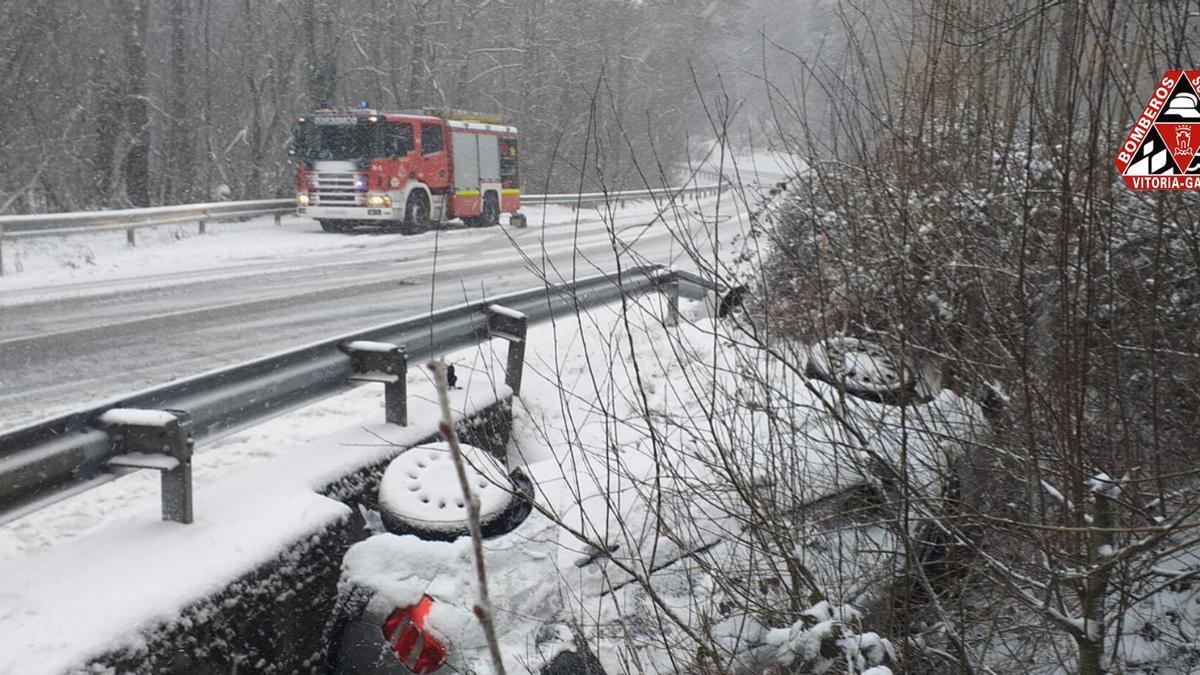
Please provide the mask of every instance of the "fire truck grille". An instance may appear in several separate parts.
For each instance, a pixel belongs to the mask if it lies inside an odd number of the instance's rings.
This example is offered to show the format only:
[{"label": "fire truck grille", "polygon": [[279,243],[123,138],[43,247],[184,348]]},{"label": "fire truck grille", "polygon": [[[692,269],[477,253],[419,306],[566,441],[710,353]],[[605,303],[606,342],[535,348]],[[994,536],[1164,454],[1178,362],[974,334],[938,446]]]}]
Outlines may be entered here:
[{"label": "fire truck grille", "polygon": [[318,172],[310,182],[310,193],[314,198],[314,205],[327,206],[365,206],[365,193],[359,189],[359,185],[365,185],[365,174]]}]

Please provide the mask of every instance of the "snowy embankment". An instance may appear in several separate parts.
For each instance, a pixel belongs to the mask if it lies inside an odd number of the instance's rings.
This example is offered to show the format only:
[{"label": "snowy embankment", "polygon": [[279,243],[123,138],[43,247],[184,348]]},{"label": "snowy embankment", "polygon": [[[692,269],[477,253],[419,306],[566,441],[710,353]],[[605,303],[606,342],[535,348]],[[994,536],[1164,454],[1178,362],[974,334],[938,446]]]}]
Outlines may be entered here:
[{"label": "snowy embankment", "polygon": [[[144,642],[138,631],[178,616],[184,608],[214,594],[238,578],[275,558],[286,547],[328,527],[349,515],[349,506],[318,494],[315,490],[435,433],[440,416],[433,385],[423,367],[409,370],[409,427],[400,428],[383,423],[383,389],[371,385],[288,414],[244,432],[198,447],[194,458],[196,523],[188,525],[159,521],[159,478],[156,472],[141,471],[55,505],[0,528],[0,673],[62,672],[108,650]],[[451,392],[452,407],[460,419],[509,396],[500,363],[485,347],[449,355],[460,371],[460,389]]]},{"label": "snowy embankment", "polygon": [[[803,506],[872,480],[869,456],[900,456],[900,424],[912,474],[932,474],[946,440],[977,432],[978,408],[946,391],[902,421],[896,407],[840,400],[830,386],[808,380],[726,322],[713,322],[704,303],[684,303],[684,326],[664,327],[660,295],[632,298],[628,309],[612,306],[532,331],[508,461],[532,477],[540,508],[511,535],[486,542],[492,602],[503,623],[501,646],[509,672],[523,672],[571,642],[571,635],[548,636],[549,626],[580,626],[609,673],[623,672],[634,664],[642,672],[689,672],[699,646],[688,631],[708,641],[727,663],[770,662],[818,667],[827,662],[825,640],[863,671],[885,659],[890,644],[868,631],[856,632],[858,612],[842,605],[860,599],[889,581],[897,544],[887,530],[871,523],[850,524],[803,513]],[[411,606],[423,593],[457,595],[475,587],[469,542],[424,542],[414,537],[382,534],[354,547],[347,556],[347,584],[377,590],[395,607]],[[792,628],[770,628],[747,605],[787,608],[789,579],[779,579],[779,566],[788,555],[800,559],[831,603],[815,603]],[[462,603],[434,604],[452,645],[476,645],[472,667],[488,669],[479,628]],[[758,539],[763,525],[778,527],[780,539],[797,545],[796,551],[773,551]],[[859,448],[846,427],[871,428],[869,447]],[[766,510],[769,523],[754,519]]]},{"label": "snowy embankment", "polygon": [[[526,588],[513,612],[545,621],[558,614],[616,629],[635,611],[651,615],[669,610],[683,626],[719,623],[716,640],[748,658],[765,650],[792,657],[815,639],[810,632],[776,634],[745,613],[712,620],[727,591],[701,571],[735,562],[757,588],[780,590],[755,576],[765,557],[747,547],[747,502],[738,498],[738,486],[754,485],[765,500],[786,494],[811,500],[863,481],[860,454],[820,398],[837,400],[830,388],[804,379],[730,327],[708,318],[705,304],[685,302],[683,327],[664,327],[660,295],[637,297],[625,313],[617,305],[530,329],[522,397],[517,406],[510,461],[527,467],[544,508],[526,525],[540,529],[545,550],[500,538],[491,547],[509,552],[492,563],[499,587]],[[98,653],[141,640],[139,629],[167,619],[277,554],[283,545],[346,516],[348,506],[315,494],[314,488],[431,433],[436,420],[432,389],[422,369],[410,370],[410,428],[398,429],[382,425],[382,395],[375,387],[365,387],[198,449],[196,460],[196,523],[188,526],[159,522],[157,476],[143,471],[0,528],[0,672],[56,672]],[[853,597],[839,581],[853,565],[825,565],[857,546],[865,571],[877,564],[888,543],[885,532],[869,528],[833,533],[803,552],[832,598]],[[414,576],[444,576],[439,584],[473,583],[460,551],[414,560],[422,549],[401,538],[402,547],[374,544],[392,584]],[[481,409],[505,394],[497,355],[490,350],[453,354],[464,390],[450,393],[459,412]],[[911,457],[925,457],[937,439],[963,432],[974,412],[969,404],[945,394],[928,405],[924,423],[907,422]],[[633,645],[620,638],[598,652],[616,673],[619,661],[640,657],[666,671],[678,666],[661,641],[639,633]],[[884,405],[838,405],[837,411],[887,427],[896,415]],[[536,594],[517,582],[549,563],[560,584],[539,583]],[[849,653],[878,653],[879,640],[868,635],[842,646]],[[517,632],[506,653],[518,664],[530,638]],[[681,649],[690,649],[682,633],[667,622],[667,634]],[[644,587],[629,581],[649,579],[657,599],[651,603]],[[877,453],[893,451],[887,440],[877,440]]]}]

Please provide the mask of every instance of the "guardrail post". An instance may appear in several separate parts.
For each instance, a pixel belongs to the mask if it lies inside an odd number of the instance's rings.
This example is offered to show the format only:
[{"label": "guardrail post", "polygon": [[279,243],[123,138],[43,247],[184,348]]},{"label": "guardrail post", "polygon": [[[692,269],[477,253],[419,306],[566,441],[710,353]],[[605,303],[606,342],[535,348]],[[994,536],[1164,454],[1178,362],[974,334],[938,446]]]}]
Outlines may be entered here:
[{"label": "guardrail post", "polygon": [[127,235],[127,244],[132,247],[136,245],[135,232],[135,228],[131,228],[126,229]]},{"label": "guardrail post", "polygon": [[274,223],[276,227],[280,227],[281,225],[282,212],[278,212],[274,214]]},{"label": "guardrail post", "polygon": [[170,446],[180,463],[176,468],[163,471],[161,475],[162,505],[162,519],[187,524],[192,523],[194,519],[193,500],[192,465],[193,443],[190,432],[190,419],[184,427],[183,421],[178,421],[172,431]]},{"label": "guardrail post", "polygon": [[407,388],[406,384],[407,364],[407,355],[405,347],[387,343],[364,341],[353,341],[340,346],[341,350],[350,356],[352,361],[353,373],[349,379],[353,382],[375,382],[385,384],[385,419],[387,423],[407,427]]},{"label": "guardrail post", "polygon": [[401,347],[394,356],[394,367],[400,375],[394,382],[385,384],[385,422],[407,427],[407,388],[406,383],[407,361],[407,352]]},{"label": "guardrail post", "polygon": [[666,297],[667,307],[667,316],[665,320],[665,326],[677,326],[679,322],[679,305],[680,297],[678,276],[669,270],[660,270],[655,277],[655,282],[659,292]]},{"label": "guardrail post", "polygon": [[494,304],[487,307],[489,336],[507,340],[506,376],[505,381],[512,391],[514,396],[519,396],[522,378],[528,320],[526,314],[498,305]]},{"label": "guardrail post", "polygon": [[3,242],[4,240],[4,225],[0,222],[0,277],[4,276]]},{"label": "guardrail post", "polygon": [[161,472],[162,520],[190,524],[194,521],[192,470],[193,443],[190,415],[184,411],[164,410],[113,409],[104,413],[98,420],[106,427],[113,442],[113,455],[106,464],[113,468],[153,469]]},{"label": "guardrail post", "polygon": [[198,225],[198,234],[202,235],[206,234],[206,222],[204,219],[200,219]]}]

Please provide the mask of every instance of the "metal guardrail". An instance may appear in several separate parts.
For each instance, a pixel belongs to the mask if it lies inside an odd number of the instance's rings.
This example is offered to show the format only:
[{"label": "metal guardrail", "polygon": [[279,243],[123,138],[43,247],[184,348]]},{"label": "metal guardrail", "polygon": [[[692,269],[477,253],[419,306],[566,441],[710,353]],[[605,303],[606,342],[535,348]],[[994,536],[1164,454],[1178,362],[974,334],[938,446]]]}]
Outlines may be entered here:
[{"label": "metal guardrail", "polygon": [[[128,244],[132,246],[136,244],[135,230],[139,228],[193,222],[198,222],[199,234],[205,234],[206,222],[274,214],[277,226],[283,214],[294,211],[296,205],[293,199],[265,200],[208,203],[106,211],[6,216],[0,216],[0,276],[4,276],[3,241],[8,240],[89,233],[110,230],[125,230]],[[673,199],[686,195],[704,196],[718,192],[723,184],[719,182],[709,185],[698,185],[679,188],[658,188],[642,190],[564,194],[522,195],[522,206],[559,205],[577,206],[610,201],[623,201],[657,198]]]},{"label": "metal guardrail", "polygon": [[[395,384],[396,364],[411,359],[421,361],[495,337],[509,340],[508,381],[514,391],[519,390],[526,321],[539,321],[559,314],[608,303],[624,295],[660,289],[675,301],[684,286],[692,296],[716,289],[714,285],[694,275],[649,265],[625,270],[619,278],[605,275],[498,296],[375,327],[99,403],[0,434],[0,525],[142,467],[163,471],[164,519],[191,521],[191,443],[213,439],[369,381]],[[402,390],[389,389],[387,409],[390,421],[404,420]],[[673,301],[669,322],[677,320],[677,308]]]},{"label": "metal guardrail", "polygon": [[147,226],[281,212],[294,208],[295,202],[290,199],[206,203],[144,208],[51,214],[0,216],[0,226],[4,227],[6,237],[15,238],[27,236],[67,234],[82,230],[91,231],[104,226],[118,227]]},{"label": "metal guardrail", "polygon": [[722,189],[723,183],[718,182],[708,185],[698,185],[681,188],[656,188],[639,190],[566,194],[522,195],[521,200],[522,206],[557,205],[580,205],[609,202],[618,202],[657,198],[673,199],[686,195],[705,196],[716,193]]},{"label": "metal guardrail", "polygon": [[61,236],[112,230],[125,230],[128,244],[136,245],[135,230],[139,228],[191,222],[197,222],[200,234],[205,233],[207,222],[240,217],[275,215],[277,225],[283,213],[295,208],[294,201],[287,199],[209,203],[107,211],[7,216],[0,216],[0,276],[4,276],[3,241],[38,237]]}]

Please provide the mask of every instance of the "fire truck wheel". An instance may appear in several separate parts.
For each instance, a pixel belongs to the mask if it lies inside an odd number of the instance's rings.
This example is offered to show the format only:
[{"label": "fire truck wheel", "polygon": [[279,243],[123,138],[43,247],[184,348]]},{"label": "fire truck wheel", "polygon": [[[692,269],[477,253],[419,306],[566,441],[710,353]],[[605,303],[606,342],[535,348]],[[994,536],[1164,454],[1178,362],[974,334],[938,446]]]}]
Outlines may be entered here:
[{"label": "fire truck wheel", "polygon": [[411,195],[407,200],[406,205],[404,223],[405,230],[409,233],[420,233],[426,231],[430,227],[429,214],[429,207],[428,202],[422,193],[417,192]]},{"label": "fire truck wheel", "polygon": [[490,227],[499,225],[500,209],[495,193],[488,193],[485,197],[482,206],[482,211],[479,224],[482,227]]},{"label": "fire truck wheel", "polygon": [[323,219],[319,221],[323,231],[329,233],[338,233],[342,232],[346,229],[335,220],[329,220]]}]

